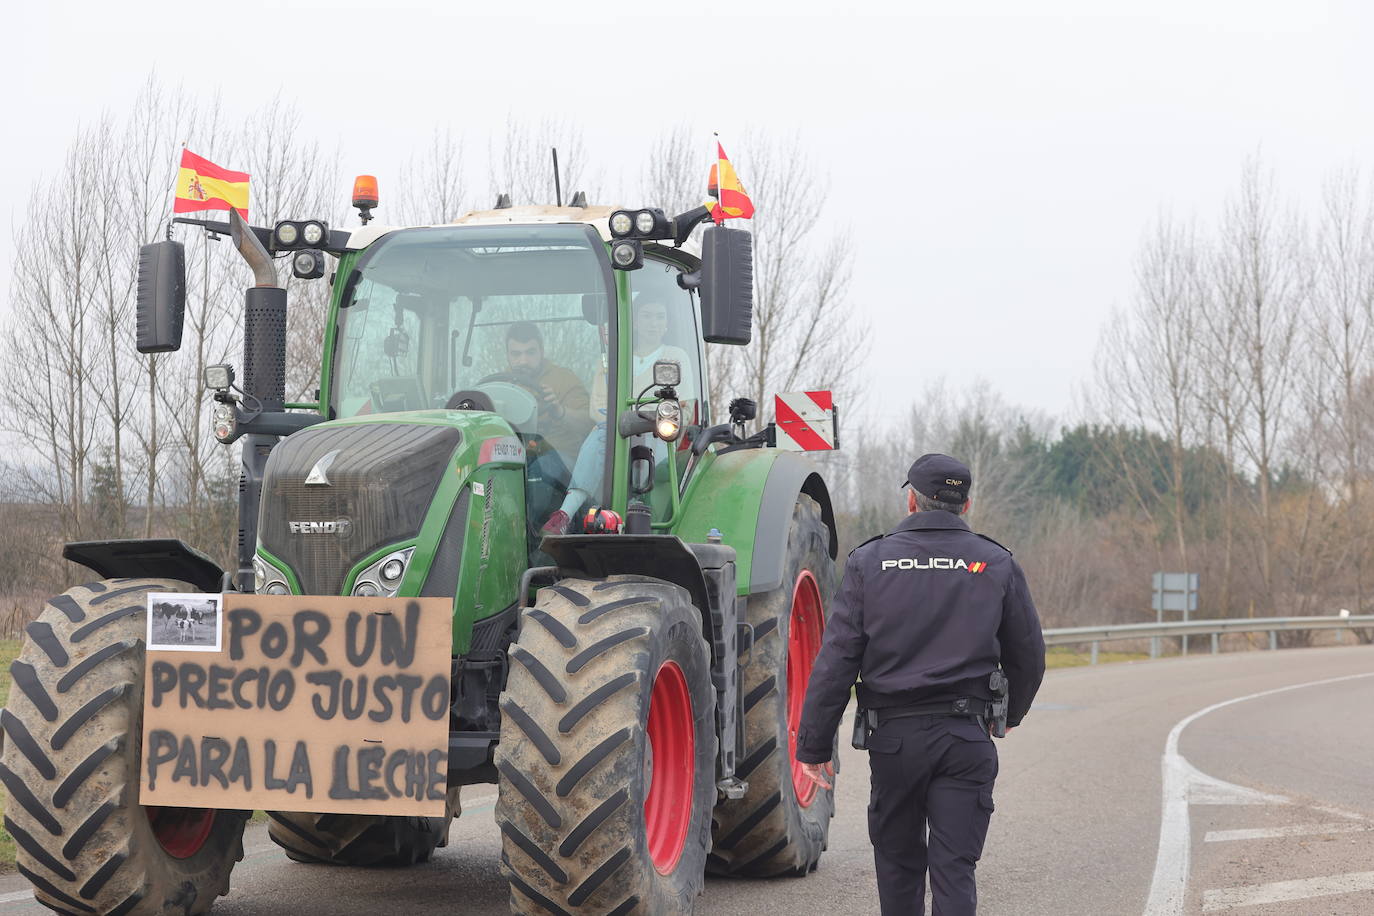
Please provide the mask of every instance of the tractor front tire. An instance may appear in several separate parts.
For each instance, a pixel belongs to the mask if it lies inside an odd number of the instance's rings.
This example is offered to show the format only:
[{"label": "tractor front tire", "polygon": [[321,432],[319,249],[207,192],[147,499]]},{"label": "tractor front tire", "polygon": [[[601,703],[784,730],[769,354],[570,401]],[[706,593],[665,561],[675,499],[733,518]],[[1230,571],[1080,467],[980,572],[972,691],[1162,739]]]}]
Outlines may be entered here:
[{"label": "tractor front tire", "polygon": [[713,850],[706,867],[714,874],[754,877],[803,876],[815,869],[826,845],[834,806],[833,790],[823,790],[806,780],[794,758],[796,730],[811,669],[820,646],[827,610],[835,588],[835,566],[829,551],[829,534],[818,503],[803,493],[798,496],[789,528],[782,586],[774,590],[748,599],[746,614],[754,634],[753,645],[742,653],[747,660],[741,667],[745,742],[735,772],[749,787],[744,798],[720,800],[714,811]]},{"label": "tractor front tire", "polygon": [[502,724],[496,758],[500,781],[496,816],[503,838],[503,868],[511,884],[510,905],[515,913],[659,914],[689,912],[704,883],[717,748],[709,653],[699,612],[684,589],[657,579],[619,575],[596,581],[569,579],[539,591],[534,607],[523,610],[518,638],[510,647],[510,674],[501,700]]},{"label": "tractor front tire", "polygon": [[268,812],[268,835],[292,860],[303,863],[354,866],[408,866],[426,862],[437,847],[446,845],[448,830],[458,808],[458,788],[449,791],[448,810],[443,818],[280,812]]},{"label": "tractor front tire", "polygon": [[23,650],[11,666],[12,688],[0,720],[5,736],[0,775],[9,797],[3,822],[16,843],[17,869],[28,879],[39,902],[62,914],[205,914],[218,896],[228,893],[230,872],[243,855],[242,836],[248,811],[144,807],[138,804],[141,751],[146,609],[148,592],[194,592],[189,583],[159,579],[114,579],[77,586],[47,602],[37,620],[28,625]]}]

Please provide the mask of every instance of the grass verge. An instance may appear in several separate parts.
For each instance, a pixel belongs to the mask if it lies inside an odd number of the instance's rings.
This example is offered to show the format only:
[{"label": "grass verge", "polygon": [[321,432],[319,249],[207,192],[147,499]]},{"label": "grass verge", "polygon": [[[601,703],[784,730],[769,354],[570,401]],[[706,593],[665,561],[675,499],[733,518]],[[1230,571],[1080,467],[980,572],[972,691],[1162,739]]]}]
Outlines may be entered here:
[{"label": "grass verge", "polygon": [[[6,639],[0,641],[0,707],[4,706],[7,700],[11,682],[9,671],[10,663],[18,656],[21,646],[20,640]],[[15,845],[12,838],[2,824],[0,824],[0,873],[13,872],[15,865]],[[7,799],[4,789],[0,786],[0,809],[5,806]],[[0,742],[4,739],[0,734]]]},{"label": "grass verge", "polygon": [[[1046,650],[1046,666],[1050,669],[1081,666],[1091,664],[1091,653],[1086,651],[1076,651],[1068,647],[1056,646]],[[1138,653],[1098,651],[1098,664],[1107,663],[1149,659],[1148,653]]]}]

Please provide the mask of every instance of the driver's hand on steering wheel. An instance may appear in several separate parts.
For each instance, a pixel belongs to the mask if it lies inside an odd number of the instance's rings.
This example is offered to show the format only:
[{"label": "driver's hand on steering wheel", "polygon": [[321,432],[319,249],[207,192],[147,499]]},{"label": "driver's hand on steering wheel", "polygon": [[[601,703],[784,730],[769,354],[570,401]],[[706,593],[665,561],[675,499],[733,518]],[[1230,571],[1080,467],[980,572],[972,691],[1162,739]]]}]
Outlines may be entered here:
[{"label": "driver's hand on steering wheel", "polygon": [[554,391],[548,386],[540,386],[542,405],[541,409],[549,414],[553,419],[561,421],[566,415],[566,410],[562,405]]}]

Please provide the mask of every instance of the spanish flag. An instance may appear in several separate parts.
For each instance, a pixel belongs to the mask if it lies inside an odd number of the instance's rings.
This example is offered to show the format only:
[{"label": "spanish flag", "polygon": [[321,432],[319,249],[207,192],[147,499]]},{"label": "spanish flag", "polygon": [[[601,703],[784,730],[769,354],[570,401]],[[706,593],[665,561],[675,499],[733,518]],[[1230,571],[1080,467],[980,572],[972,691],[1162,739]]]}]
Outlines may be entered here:
[{"label": "spanish flag", "polygon": [[249,174],[225,169],[183,148],[175,192],[174,213],[210,210],[226,210],[236,209],[245,220],[248,216],[249,194]]},{"label": "spanish flag", "polygon": [[754,214],[754,207],[737,176],[721,145],[717,141],[718,159],[717,164],[712,165],[708,180],[708,192],[712,196],[705,203],[713,220],[718,224],[729,218],[751,218]]}]

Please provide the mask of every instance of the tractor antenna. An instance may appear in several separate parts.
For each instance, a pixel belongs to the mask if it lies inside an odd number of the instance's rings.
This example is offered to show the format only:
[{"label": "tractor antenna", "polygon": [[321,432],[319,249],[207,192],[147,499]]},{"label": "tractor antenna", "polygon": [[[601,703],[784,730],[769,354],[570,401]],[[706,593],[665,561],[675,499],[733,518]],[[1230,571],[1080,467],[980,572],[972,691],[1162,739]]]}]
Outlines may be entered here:
[{"label": "tractor antenna", "polygon": [[551,147],[556,199],[556,205],[562,207],[561,192],[561,185],[559,173],[557,151],[556,147]]}]

